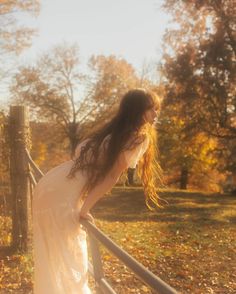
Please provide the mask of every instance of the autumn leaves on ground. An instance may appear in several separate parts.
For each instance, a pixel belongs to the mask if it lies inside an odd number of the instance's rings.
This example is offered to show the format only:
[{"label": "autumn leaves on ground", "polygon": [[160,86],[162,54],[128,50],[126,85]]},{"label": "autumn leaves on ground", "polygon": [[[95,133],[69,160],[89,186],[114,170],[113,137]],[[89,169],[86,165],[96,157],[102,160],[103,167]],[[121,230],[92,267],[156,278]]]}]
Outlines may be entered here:
[{"label": "autumn leaves on ground", "polygon": [[[210,194],[169,190],[162,192],[161,196],[168,201],[169,205],[155,213],[148,211],[144,204],[142,187],[123,188],[115,187],[111,196],[105,197],[93,208],[92,212],[96,220],[96,225],[120,246],[147,268],[181,293],[217,293],[221,294],[236,293],[236,230],[235,226],[236,218],[236,197],[232,195]],[[1,285],[0,293],[32,293],[32,282],[33,268],[32,255],[15,255],[1,258],[0,286]],[[106,277],[118,293],[154,293],[133,275],[128,268],[101,246],[100,250],[102,254],[103,266]],[[10,240],[8,234],[10,227],[10,221],[8,217],[1,216],[1,239],[5,246]],[[91,275],[88,280],[93,289],[93,281]]]}]

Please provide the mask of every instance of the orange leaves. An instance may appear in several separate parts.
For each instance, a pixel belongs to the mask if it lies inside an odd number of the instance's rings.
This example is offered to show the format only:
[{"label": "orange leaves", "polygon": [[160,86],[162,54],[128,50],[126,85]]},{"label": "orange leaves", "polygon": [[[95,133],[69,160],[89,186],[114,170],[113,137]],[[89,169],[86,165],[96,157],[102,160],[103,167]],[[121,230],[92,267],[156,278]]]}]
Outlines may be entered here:
[{"label": "orange leaves", "polygon": [[[6,216],[1,216],[0,214],[0,237],[1,243],[0,241],[0,246],[9,246],[11,242],[11,236],[10,232],[11,228],[11,221],[10,217]],[[2,205],[1,210],[3,210],[4,209]]]},{"label": "orange leaves", "polygon": [[[236,234],[234,223],[236,212],[236,200],[229,196],[168,190],[162,192],[171,205],[166,207],[164,211],[154,213],[147,210],[140,200],[143,196],[140,189],[135,189],[131,192],[116,188],[116,192],[114,196],[102,200],[92,212],[96,219],[96,225],[122,248],[155,274],[182,293],[192,293],[197,294],[208,293],[224,293],[231,294],[235,293],[236,287],[235,281],[236,276],[233,270],[235,266]],[[33,270],[32,255],[15,255],[0,258],[0,293],[11,292],[28,294],[32,289],[32,280]],[[151,290],[134,276],[126,266],[101,245],[100,249],[105,277],[119,294],[155,294]],[[94,280],[89,275],[92,285]],[[3,227],[0,225],[0,233]]]},{"label": "orange leaves", "polygon": [[1,43],[1,54],[5,52],[13,52],[18,54],[26,47],[30,46],[31,42],[31,38],[37,31],[33,28],[28,28],[21,25],[18,22],[16,15],[23,13],[27,13],[31,16],[37,16],[39,12],[40,4],[38,0],[16,0],[12,1],[1,1],[0,6],[0,23],[1,29],[0,33]]},{"label": "orange leaves", "polygon": [[9,292],[20,293],[24,290],[24,293],[30,293],[32,286],[32,279],[33,265],[31,256],[14,254],[16,255],[8,256],[0,260],[0,292],[3,293]]}]

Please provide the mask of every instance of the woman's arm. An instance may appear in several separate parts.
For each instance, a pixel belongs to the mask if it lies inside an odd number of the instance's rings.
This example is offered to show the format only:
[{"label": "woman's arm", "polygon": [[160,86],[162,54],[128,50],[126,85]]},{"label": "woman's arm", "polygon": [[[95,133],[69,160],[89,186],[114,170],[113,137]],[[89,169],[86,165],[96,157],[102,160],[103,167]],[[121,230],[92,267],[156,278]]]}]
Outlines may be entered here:
[{"label": "woman's arm", "polygon": [[87,196],[82,206],[80,211],[80,215],[81,217],[85,217],[86,215],[95,204],[98,200],[102,198],[106,192],[110,191],[117,182],[119,179],[122,173],[127,167],[127,166],[126,162],[124,158],[124,154],[122,153],[112,168],[101,182],[92,189]]},{"label": "woman's arm", "polygon": [[92,189],[87,196],[81,208],[80,213],[81,218],[86,215],[99,199],[103,197],[106,192],[110,191],[115,184],[116,184],[124,170],[125,170],[129,167],[135,167],[138,161],[146,150],[149,143],[147,139],[146,141],[141,143],[132,150],[128,150],[121,152],[113,167],[105,177],[102,182]]}]

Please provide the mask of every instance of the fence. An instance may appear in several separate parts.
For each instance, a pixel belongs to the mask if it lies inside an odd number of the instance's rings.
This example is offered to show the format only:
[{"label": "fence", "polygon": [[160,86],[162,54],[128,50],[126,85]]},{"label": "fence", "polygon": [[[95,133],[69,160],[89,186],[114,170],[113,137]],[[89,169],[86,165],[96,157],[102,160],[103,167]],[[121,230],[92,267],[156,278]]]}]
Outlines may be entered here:
[{"label": "fence", "polygon": [[[23,106],[13,106],[10,111],[10,121],[12,126],[11,131],[11,164],[10,168],[11,172],[11,183],[13,186],[12,190],[15,200],[13,206],[13,248],[22,251],[27,251],[29,244],[32,240],[30,238],[30,227],[31,217],[32,191],[37,182],[43,175],[41,171],[34,162],[30,155],[28,148],[29,144],[26,139],[28,130],[27,112]],[[92,265],[89,261],[89,272],[94,277],[97,294],[114,294],[116,293],[104,276],[102,265],[101,256],[99,250],[98,241],[127,266],[136,276],[157,293],[164,294],[178,294],[175,290],[148,270],[125,251],[123,250],[93,224],[86,220],[81,220],[82,225],[87,229],[92,258]]]}]

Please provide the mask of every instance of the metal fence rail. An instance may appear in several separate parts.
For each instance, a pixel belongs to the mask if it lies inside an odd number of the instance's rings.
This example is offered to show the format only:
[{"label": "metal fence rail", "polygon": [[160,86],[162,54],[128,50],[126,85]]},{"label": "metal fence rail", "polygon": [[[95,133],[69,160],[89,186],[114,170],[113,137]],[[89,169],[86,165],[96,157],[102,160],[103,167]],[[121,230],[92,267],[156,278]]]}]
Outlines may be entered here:
[{"label": "metal fence rail", "polygon": [[111,252],[128,267],[130,268],[133,273],[140,278],[143,282],[154,290],[158,293],[165,294],[177,294],[177,291],[175,290],[147,269],[124,250],[122,249],[92,223],[86,220],[81,220],[82,225],[87,229],[90,234],[98,240]]},{"label": "metal fence rail", "polygon": [[43,173],[33,160],[27,148],[25,148],[26,157],[29,163],[31,168],[32,168],[34,173],[35,173],[35,178],[36,176],[37,181],[44,175]]}]

